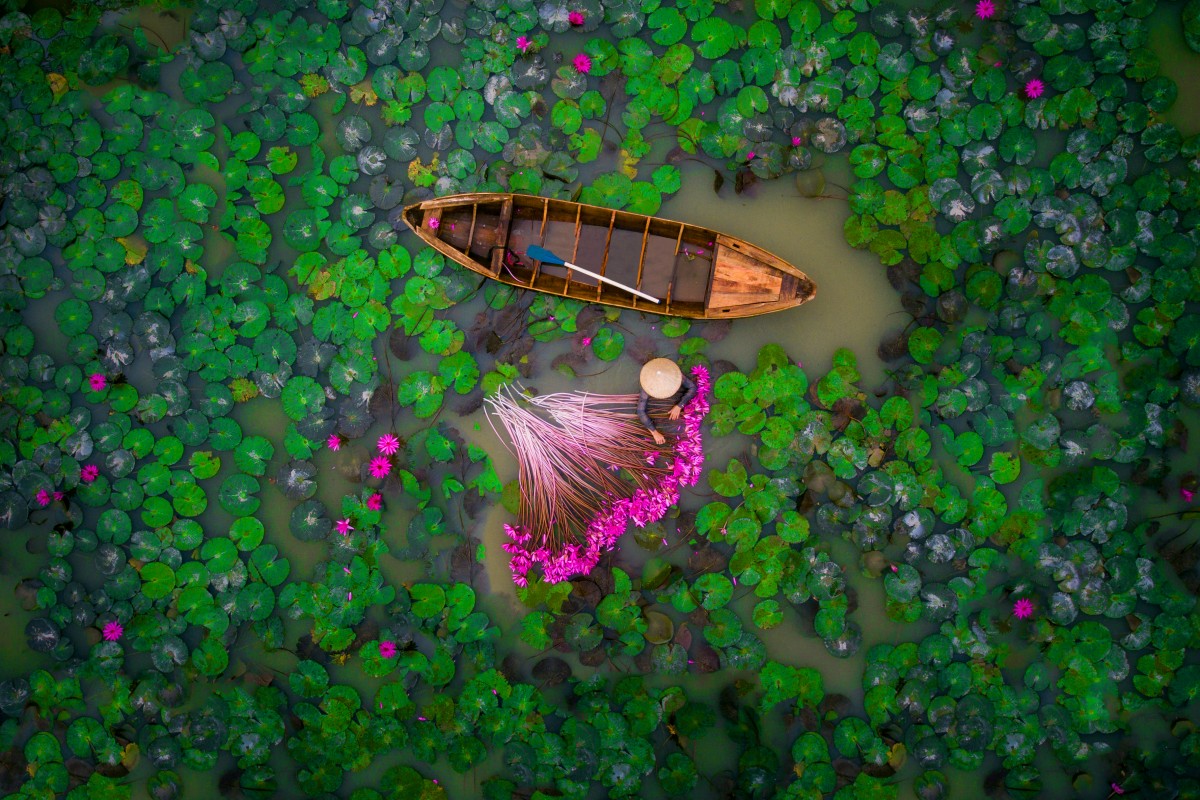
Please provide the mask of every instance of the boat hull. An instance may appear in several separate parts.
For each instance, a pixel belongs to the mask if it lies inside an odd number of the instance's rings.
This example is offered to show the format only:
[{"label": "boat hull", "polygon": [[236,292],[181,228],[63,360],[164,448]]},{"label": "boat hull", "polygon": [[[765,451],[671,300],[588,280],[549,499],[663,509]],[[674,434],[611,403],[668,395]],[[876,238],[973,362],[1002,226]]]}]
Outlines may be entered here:
[{"label": "boat hull", "polygon": [[[511,193],[470,193],[437,198],[405,207],[403,221],[426,243],[460,265],[511,286],[652,313],[696,319],[726,319],[759,315],[799,306],[815,297],[816,285],[804,272],[765,250],[736,237],[686,223],[563,200]],[[537,261],[526,253],[531,244],[547,249],[567,264]],[[633,288],[660,301],[646,300],[621,287]]]}]

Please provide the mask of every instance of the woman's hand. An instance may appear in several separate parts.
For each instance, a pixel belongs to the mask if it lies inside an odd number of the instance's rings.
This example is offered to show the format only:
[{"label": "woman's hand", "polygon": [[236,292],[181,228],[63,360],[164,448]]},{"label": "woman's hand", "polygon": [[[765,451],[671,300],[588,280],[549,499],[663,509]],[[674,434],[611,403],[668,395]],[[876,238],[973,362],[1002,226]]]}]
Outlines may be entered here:
[{"label": "woman's hand", "polygon": [[657,445],[663,445],[666,440],[665,436],[659,431],[653,431],[652,434],[654,440]]},{"label": "woman's hand", "polygon": [[680,406],[676,405],[669,410],[668,416],[670,420],[677,420],[680,416],[682,410]]}]

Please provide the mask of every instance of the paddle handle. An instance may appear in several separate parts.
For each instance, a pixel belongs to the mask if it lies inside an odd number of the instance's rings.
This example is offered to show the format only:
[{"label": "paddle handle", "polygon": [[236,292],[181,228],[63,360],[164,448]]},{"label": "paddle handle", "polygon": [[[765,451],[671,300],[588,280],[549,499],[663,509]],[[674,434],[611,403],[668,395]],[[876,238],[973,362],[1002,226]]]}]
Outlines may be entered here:
[{"label": "paddle handle", "polygon": [[603,282],[622,289],[651,302],[659,304],[660,300],[652,296],[601,275],[593,272],[570,262],[562,261],[563,265],[572,270],[579,272]]}]

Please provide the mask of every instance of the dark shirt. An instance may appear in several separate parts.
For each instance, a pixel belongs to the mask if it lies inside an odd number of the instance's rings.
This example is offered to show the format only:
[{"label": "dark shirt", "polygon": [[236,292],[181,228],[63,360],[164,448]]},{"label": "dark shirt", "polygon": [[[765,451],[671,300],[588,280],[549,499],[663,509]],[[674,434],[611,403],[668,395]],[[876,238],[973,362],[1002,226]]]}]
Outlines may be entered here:
[{"label": "dark shirt", "polygon": [[[653,423],[647,411],[649,396],[644,390],[640,392],[637,410],[638,416],[643,425],[652,432],[657,432],[657,428]],[[683,395],[672,404],[684,407],[695,396],[697,389],[696,383],[684,374],[682,381]]]}]

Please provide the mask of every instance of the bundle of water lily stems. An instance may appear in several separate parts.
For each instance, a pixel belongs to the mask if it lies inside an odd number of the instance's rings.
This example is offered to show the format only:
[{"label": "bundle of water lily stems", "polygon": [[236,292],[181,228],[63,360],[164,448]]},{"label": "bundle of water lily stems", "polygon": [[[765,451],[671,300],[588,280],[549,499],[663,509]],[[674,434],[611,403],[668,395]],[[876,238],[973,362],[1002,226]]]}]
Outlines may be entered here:
[{"label": "bundle of water lily stems", "polygon": [[623,533],[631,520],[639,528],[661,519],[678,500],[680,487],[696,484],[704,459],[699,425],[709,408],[709,375],[703,366],[691,369],[698,389],[676,422],[667,421],[666,409],[651,408],[651,414],[667,441],[658,446],[636,415],[638,395],[604,395],[576,392],[527,397],[509,384],[487,399],[491,412],[503,422],[519,465],[520,506],[517,525],[505,525],[514,583],[525,586],[530,569],[539,566],[544,580],[553,584],[590,571]]}]

